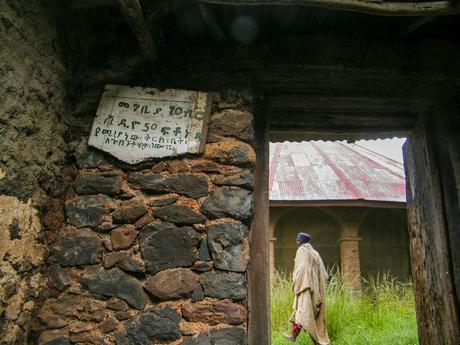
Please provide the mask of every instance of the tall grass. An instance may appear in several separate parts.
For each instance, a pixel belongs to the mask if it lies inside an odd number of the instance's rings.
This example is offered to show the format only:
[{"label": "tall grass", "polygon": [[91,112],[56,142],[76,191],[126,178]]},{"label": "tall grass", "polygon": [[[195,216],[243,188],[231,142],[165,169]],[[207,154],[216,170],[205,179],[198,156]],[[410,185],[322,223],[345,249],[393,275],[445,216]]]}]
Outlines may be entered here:
[{"label": "tall grass", "polygon": [[[412,287],[411,283],[402,283],[391,277],[384,274],[364,282],[362,293],[353,292],[343,280],[337,270],[331,272],[328,282],[326,304],[327,312],[327,329],[333,345],[416,345],[418,342],[414,300]],[[291,277],[282,272],[276,272],[271,283],[272,345],[278,345],[291,344],[283,338],[283,334],[288,334],[290,326],[288,319],[292,311],[293,296],[291,288]],[[297,341],[298,344],[312,344],[307,334],[303,330]]]}]

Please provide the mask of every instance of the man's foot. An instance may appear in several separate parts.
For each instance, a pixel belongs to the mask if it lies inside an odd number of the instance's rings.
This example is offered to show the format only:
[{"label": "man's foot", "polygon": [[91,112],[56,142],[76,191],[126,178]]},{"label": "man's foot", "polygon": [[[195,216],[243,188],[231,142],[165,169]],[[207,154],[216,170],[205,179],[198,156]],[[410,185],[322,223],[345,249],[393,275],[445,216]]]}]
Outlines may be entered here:
[{"label": "man's foot", "polygon": [[284,339],[285,337],[288,341],[295,342],[296,337],[295,337],[292,335],[290,335],[284,334],[283,337],[284,335]]}]

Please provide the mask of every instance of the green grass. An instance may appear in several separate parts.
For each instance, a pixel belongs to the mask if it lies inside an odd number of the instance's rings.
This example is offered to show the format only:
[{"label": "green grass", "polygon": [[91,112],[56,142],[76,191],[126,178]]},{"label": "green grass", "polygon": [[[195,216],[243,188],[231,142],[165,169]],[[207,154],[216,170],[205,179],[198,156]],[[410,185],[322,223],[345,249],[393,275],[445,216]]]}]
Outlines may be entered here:
[{"label": "green grass", "polygon": [[[417,345],[418,341],[413,291],[411,283],[401,283],[385,274],[364,283],[363,293],[353,293],[342,280],[339,274],[335,272],[330,275],[327,288],[327,325],[329,336],[333,345]],[[288,319],[292,311],[293,297],[291,287],[291,279],[284,273],[276,272],[271,283],[271,308],[272,330],[272,345],[292,344],[284,339],[283,334],[288,334],[290,326]],[[312,344],[303,330],[296,343],[301,344]]]}]

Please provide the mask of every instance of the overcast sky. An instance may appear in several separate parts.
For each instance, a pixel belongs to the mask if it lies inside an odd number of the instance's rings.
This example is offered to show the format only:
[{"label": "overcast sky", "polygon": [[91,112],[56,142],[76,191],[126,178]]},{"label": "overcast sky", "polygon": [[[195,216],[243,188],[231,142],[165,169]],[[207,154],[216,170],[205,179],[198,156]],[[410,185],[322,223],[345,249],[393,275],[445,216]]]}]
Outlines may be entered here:
[{"label": "overcast sky", "polygon": [[371,150],[398,161],[403,163],[402,150],[402,146],[406,140],[406,138],[394,138],[392,139],[387,139],[381,140],[383,139],[373,140],[364,140],[356,141],[355,143]]}]

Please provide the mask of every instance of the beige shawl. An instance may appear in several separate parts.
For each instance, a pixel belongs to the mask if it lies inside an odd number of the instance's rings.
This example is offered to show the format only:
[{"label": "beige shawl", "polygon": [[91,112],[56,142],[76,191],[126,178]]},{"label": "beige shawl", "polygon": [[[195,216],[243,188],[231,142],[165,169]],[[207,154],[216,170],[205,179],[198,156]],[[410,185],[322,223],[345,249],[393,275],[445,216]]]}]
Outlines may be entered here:
[{"label": "beige shawl", "polygon": [[305,243],[300,246],[296,253],[294,269],[293,274],[294,310],[290,318],[291,321],[301,325],[319,344],[325,345],[330,343],[326,326],[326,305],[325,301],[326,295],[326,285],[327,273],[321,258],[316,250],[309,244]]}]

